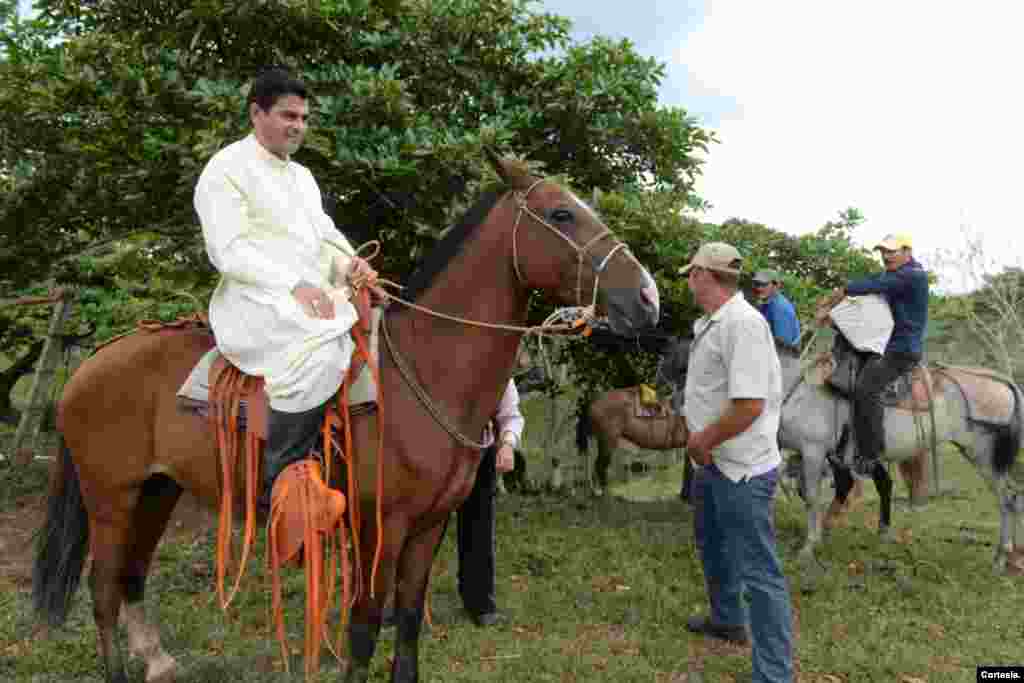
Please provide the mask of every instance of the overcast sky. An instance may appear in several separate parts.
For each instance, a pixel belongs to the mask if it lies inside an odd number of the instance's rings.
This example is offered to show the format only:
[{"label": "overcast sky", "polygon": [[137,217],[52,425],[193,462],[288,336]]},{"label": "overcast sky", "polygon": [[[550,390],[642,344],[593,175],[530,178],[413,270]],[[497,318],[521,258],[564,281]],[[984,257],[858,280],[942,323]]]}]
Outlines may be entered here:
[{"label": "overcast sky", "polygon": [[964,225],[981,234],[991,253],[1010,263],[1024,262],[1024,237],[1020,164],[1024,155],[1024,89],[1020,86],[1024,43],[1017,35],[1024,24],[1024,3],[1011,1],[839,0],[635,0],[617,4],[590,0],[542,0],[543,9],[574,19],[578,39],[598,34],[631,39],[640,53],[667,63],[668,75],[660,90],[661,104],[683,107],[722,140],[710,150],[699,191],[715,207],[705,218],[715,222],[737,216],[794,234],[814,230],[848,206],[858,207],[868,218],[857,237],[870,246],[888,232],[911,232],[917,255],[959,246]]}]

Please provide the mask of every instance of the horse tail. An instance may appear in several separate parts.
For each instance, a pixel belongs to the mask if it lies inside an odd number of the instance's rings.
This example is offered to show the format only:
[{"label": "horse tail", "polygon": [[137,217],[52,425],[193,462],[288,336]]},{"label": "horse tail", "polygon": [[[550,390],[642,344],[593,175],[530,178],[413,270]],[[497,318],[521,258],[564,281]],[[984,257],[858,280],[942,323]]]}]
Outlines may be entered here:
[{"label": "horse tail", "polygon": [[589,444],[589,440],[593,432],[593,425],[588,402],[580,401],[578,408],[578,418],[576,430],[576,443],[579,454],[584,455],[588,452]]},{"label": "horse tail", "polygon": [[60,447],[51,481],[46,521],[38,533],[36,552],[33,570],[33,602],[35,611],[53,627],[63,624],[71,607],[82,573],[89,547],[89,526],[78,474],[62,436]]},{"label": "horse tail", "polygon": [[996,434],[993,457],[993,469],[996,475],[1003,475],[1010,471],[1015,462],[1019,450],[1021,446],[1022,430],[1022,421],[1024,421],[1024,401],[1021,390],[1015,382],[1011,380],[1005,381],[1013,396],[1014,403],[1009,424],[1000,427]]}]

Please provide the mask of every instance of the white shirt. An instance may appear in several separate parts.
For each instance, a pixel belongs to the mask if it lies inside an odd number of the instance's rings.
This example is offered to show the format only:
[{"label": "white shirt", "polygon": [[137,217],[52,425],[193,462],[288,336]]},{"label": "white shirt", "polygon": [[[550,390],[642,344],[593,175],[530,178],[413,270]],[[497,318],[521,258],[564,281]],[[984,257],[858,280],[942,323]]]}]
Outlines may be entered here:
[{"label": "white shirt", "polygon": [[[201,222],[208,256],[222,276],[210,302],[210,320],[221,352],[244,372],[264,377],[271,407],[286,412],[301,412],[320,406],[338,390],[351,358],[353,343],[348,333],[358,316],[348,299],[348,288],[331,289],[332,272],[346,273],[354,250],[323,210],[320,191],[310,171],[296,162],[275,157],[251,135],[220,150],[205,166],[195,189],[194,203]],[[308,317],[291,293],[302,280],[328,291],[335,302],[335,320]]]},{"label": "white shirt", "polygon": [[[525,424],[525,420],[519,409],[519,394],[513,379],[509,379],[506,389],[500,401],[494,419],[497,423],[499,435],[502,442],[506,442],[514,448],[519,444]],[[484,447],[490,447],[495,441],[495,436],[491,421],[487,422],[482,440]]]},{"label": "white shirt", "polygon": [[744,299],[742,293],[737,293],[715,312],[696,320],[685,388],[684,411],[690,431],[699,432],[715,422],[725,413],[733,399],[764,399],[764,407],[761,414],[748,429],[713,449],[711,457],[726,477],[733,481],[764,474],[782,463],[777,443],[782,392],[781,367],[769,326],[764,317]]}]

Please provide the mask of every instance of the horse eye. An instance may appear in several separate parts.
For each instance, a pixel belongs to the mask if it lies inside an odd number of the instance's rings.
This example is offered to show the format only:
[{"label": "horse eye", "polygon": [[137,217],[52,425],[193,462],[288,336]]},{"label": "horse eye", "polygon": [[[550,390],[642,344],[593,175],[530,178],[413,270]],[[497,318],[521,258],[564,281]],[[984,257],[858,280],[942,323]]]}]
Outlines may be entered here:
[{"label": "horse eye", "polygon": [[549,217],[550,220],[555,223],[568,223],[572,222],[574,217],[572,212],[566,209],[555,209],[550,212]]}]

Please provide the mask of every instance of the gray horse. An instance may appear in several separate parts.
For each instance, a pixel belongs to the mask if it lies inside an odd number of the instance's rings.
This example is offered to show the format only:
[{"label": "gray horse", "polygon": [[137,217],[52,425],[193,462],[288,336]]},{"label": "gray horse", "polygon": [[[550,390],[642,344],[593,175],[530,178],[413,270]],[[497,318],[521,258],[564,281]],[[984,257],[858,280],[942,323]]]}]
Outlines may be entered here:
[{"label": "gray horse", "polygon": [[[991,370],[933,364],[930,368],[934,411],[924,412],[888,407],[885,414],[886,448],[882,460],[900,464],[912,488],[912,500],[916,495],[915,482],[919,480],[933,437],[935,444],[952,443],[978,470],[996,496],[1000,512],[1000,535],[993,566],[996,573],[1003,573],[1015,545],[1018,515],[1024,512],[1024,466],[1018,458],[1024,424],[1024,398],[1014,381]],[[779,438],[780,446],[801,453],[801,491],[808,509],[807,535],[799,556],[802,566],[815,568],[814,547],[821,541],[827,500],[821,485],[832,466],[836,484],[835,503],[842,505],[854,483],[847,465],[852,459],[853,440],[844,427],[850,423],[851,407],[848,401],[814,378],[814,368],[801,363],[798,350],[781,344],[777,347],[783,374],[783,394]],[[880,534],[889,535],[892,481],[881,462],[872,473],[880,499]],[[690,340],[682,340],[666,359],[665,371],[676,380],[678,398],[685,380]],[[685,500],[688,488],[685,480],[681,494]],[[934,431],[929,417],[934,414]]]},{"label": "gray horse", "polygon": [[[887,462],[902,463],[923,458],[934,436],[935,444],[952,443],[979,471],[997,497],[1002,527],[993,567],[998,574],[1004,571],[1016,540],[1017,514],[1024,511],[1024,467],[1017,460],[1024,420],[1024,402],[1016,383],[990,370],[933,364],[930,369],[934,412],[887,407],[885,414],[886,449],[882,457]],[[837,465],[837,498],[842,501],[853,482],[842,463],[851,463],[853,444],[843,428],[850,422],[850,403],[813,378],[813,370],[802,364],[796,351],[780,347],[779,355],[783,373],[783,400],[779,438],[781,446],[801,452],[808,517],[807,536],[799,558],[806,564],[813,559],[814,546],[821,541],[825,505],[820,484],[830,460]],[[883,503],[880,533],[889,533],[888,507],[893,484],[881,462],[872,473]],[[934,431],[931,425],[930,415],[934,415]]]}]

